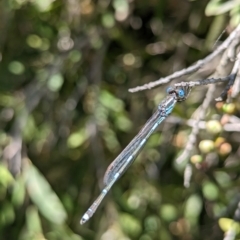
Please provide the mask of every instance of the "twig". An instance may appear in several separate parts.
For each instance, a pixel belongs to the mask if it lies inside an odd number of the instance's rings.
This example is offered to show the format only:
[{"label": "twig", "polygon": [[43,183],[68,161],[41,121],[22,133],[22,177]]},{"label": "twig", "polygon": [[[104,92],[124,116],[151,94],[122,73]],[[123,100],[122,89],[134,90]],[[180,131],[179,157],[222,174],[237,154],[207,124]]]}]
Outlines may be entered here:
[{"label": "twig", "polygon": [[180,156],[176,159],[176,161],[178,164],[182,163],[185,159],[189,158],[191,152],[196,141],[196,137],[199,131],[199,123],[198,123],[205,115],[207,109],[212,99],[213,93],[215,90],[215,85],[211,85],[209,88],[205,98],[201,106],[199,114],[196,120],[197,122],[197,123],[193,129],[188,139],[188,141],[184,150]]},{"label": "twig", "polygon": [[216,40],[212,48],[213,50],[215,48],[220,39],[226,31],[226,27],[220,34]]},{"label": "twig", "polygon": [[187,86],[192,87],[204,85],[212,84],[220,82],[231,81],[232,81],[232,78],[233,80],[235,76],[234,75],[230,75],[225,77],[219,78],[210,78],[201,80],[186,82],[182,82],[174,84],[175,87],[179,87],[183,86],[181,87]]},{"label": "twig", "polygon": [[186,167],[185,166],[184,175],[184,187],[187,188],[190,186],[190,182],[192,174],[192,165],[188,163]]},{"label": "twig", "polygon": [[225,234],[224,238],[222,239],[225,240],[234,240],[236,236],[236,231],[232,228],[230,228]]},{"label": "twig", "polygon": [[189,67],[176,72],[166,77],[158,79],[156,81],[145,84],[144,85],[129,89],[129,92],[135,92],[142,91],[148,89],[150,89],[163,84],[166,83],[170,82],[172,80],[197,71],[198,70],[204,65],[210,62],[211,61],[218,55],[228,48],[231,43],[234,39],[238,39],[239,42],[240,40],[240,23],[238,26],[229,36],[217,49],[205,58],[202,60],[197,61],[195,65]]},{"label": "twig", "polygon": [[231,96],[232,98],[236,98],[236,97],[240,91],[240,71],[239,69],[234,83],[234,84],[232,88],[232,92]]},{"label": "twig", "polygon": [[233,85],[238,72],[239,72],[240,60],[240,54],[238,54],[238,57],[235,63],[230,76],[232,76],[229,81],[227,85],[221,94],[220,97],[219,97],[214,100],[218,101],[222,101],[226,100],[227,96],[227,94],[229,90]]},{"label": "twig", "polygon": [[235,79],[236,83],[233,84],[231,97],[237,97],[235,96],[239,93],[240,89],[240,69],[239,71],[240,63],[240,53],[238,53],[237,58],[237,60],[234,65],[232,72],[232,74],[235,74],[236,75]]},{"label": "twig", "polygon": [[[198,121],[195,119],[190,119],[186,121],[181,119],[181,118],[173,116],[169,116],[166,121],[170,123],[179,124],[184,124],[188,126],[193,127],[198,123],[199,130],[200,129],[206,129],[206,123],[208,122],[201,120],[203,121]],[[229,120],[229,123],[224,124],[223,126],[223,130],[227,132],[240,132],[240,122],[232,121],[231,122],[231,118],[234,116],[231,116]]]},{"label": "twig", "polygon": [[235,61],[236,59],[237,54],[238,52],[237,50],[240,44],[240,42],[238,38],[237,38],[233,40],[230,47],[227,52],[228,57],[231,61]]}]

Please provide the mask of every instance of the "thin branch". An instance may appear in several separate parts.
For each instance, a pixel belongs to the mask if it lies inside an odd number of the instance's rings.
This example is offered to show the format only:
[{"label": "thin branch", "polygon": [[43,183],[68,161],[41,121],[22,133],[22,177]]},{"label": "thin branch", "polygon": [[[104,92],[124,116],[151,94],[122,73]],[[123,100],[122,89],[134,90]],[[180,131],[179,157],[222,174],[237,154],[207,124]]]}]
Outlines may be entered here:
[{"label": "thin branch", "polygon": [[187,86],[192,87],[204,85],[212,84],[220,82],[231,81],[232,81],[232,78],[233,80],[235,76],[234,75],[230,75],[225,77],[219,78],[210,78],[201,80],[186,82],[182,82],[174,84],[175,87],[183,87]]},{"label": "thin branch", "polygon": [[[195,119],[184,120],[181,118],[174,116],[169,116],[166,120],[166,122],[174,124],[180,124],[188,126],[193,128],[198,123],[199,130],[200,129],[204,129],[205,131],[206,127],[207,121],[201,120],[203,121],[198,121]],[[240,121],[236,121],[234,120],[234,116],[229,116],[229,123],[224,124],[223,126],[223,130],[226,132],[240,132]]]},{"label": "thin branch", "polygon": [[240,42],[238,38],[237,38],[233,40],[229,49],[228,50],[227,54],[229,59],[232,61],[235,61],[237,56],[238,50],[238,48],[240,44]]},{"label": "thin branch", "polygon": [[[193,128],[185,148],[183,152],[176,160],[176,162],[180,164],[182,162],[186,159],[188,159],[190,155],[194,145],[196,141],[196,138],[199,132],[199,122],[205,115],[207,109],[209,105],[216,87],[215,85],[211,85],[208,90],[207,94],[203,102],[199,115],[198,115],[196,120],[196,124]],[[207,84],[211,83],[215,83],[217,81],[225,81],[229,79],[230,84],[229,82],[225,89],[226,89],[233,83],[236,76],[236,70],[237,66],[240,66],[236,62],[232,70],[232,74],[227,77],[221,78],[211,78],[206,80],[198,81],[197,84],[202,85],[203,83]],[[228,55],[226,51],[225,51],[215,72],[215,75],[218,76],[226,71],[227,64],[229,61]],[[239,25],[237,29],[240,29],[240,25]],[[225,91],[220,95],[222,96]],[[219,97],[218,100],[220,100]]]},{"label": "thin branch", "polygon": [[184,187],[187,188],[190,186],[190,182],[192,175],[192,165],[188,163],[186,167],[185,166],[184,175]]},{"label": "thin branch", "polygon": [[172,80],[197,71],[198,70],[204,65],[210,62],[217,56],[227,49],[231,43],[234,39],[240,41],[240,23],[238,26],[229,36],[217,49],[205,58],[202,60],[197,61],[195,65],[189,67],[176,72],[166,77],[158,79],[156,81],[145,84],[144,85],[129,89],[129,92],[135,92],[142,91],[148,89],[154,88],[155,87],[169,82],[172,81]]},{"label": "thin branch", "polygon": [[183,162],[184,160],[189,158],[191,152],[196,141],[196,136],[198,135],[199,131],[199,121],[204,117],[208,107],[212,99],[212,97],[216,87],[215,85],[211,85],[209,88],[205,98],[201,106],[200,111],[198,115],[196,120],[197,122],[195,126],[192,130],[191,134],[189,136],[188,141],[184,150],[180,156],[176,159],[176,162],[179,164]]},{"label": "thin branch", "polygon": [[240,91],[240,71],[239,69],[233,86],[232,89],[231,97],[233,98],[237,98],[236,97]]},{"label": "thin branch", "polygon": [[232,76],[232,77],[229,81],[227,85],[221,94],[220,97],[219,97],[214,100],[218,101],[222,101],[226,100],[227,96],[227,94],[229,90],[233,85],[236,78],[238,71],[239,73],[240,59],[240,54],[238,54],[238,56],[233,68],[230,76]]},{"label": "thin branch", "polygon": [[223,239],[224,240],[234,240],[236,236],[236,232],[235,229],[231,228],[225,233],[225,235]]},{"label": "thin branch", "polygon": [[[239,74],[240,60],[240,53],[238,53],[237,58],[237,59],[232,70],[232,74],[233,74],[237,75],[234,77],[237,78],[237,76],[239,80]],[[237,89],[236,88],[235,93],[236,95],[239,91],[239,87],[238,84],[235,85],[234,83],[233,87],[233,91],[235,86]],[[233,97],[233,92],[232,95],[231,97]]]}]

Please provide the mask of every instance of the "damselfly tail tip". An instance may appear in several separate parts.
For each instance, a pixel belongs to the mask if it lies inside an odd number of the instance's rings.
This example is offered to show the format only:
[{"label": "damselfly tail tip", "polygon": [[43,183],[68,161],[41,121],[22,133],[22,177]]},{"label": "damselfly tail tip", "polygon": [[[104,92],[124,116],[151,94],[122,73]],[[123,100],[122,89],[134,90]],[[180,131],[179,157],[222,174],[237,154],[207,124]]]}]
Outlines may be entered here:
[{"label": "damselfly tail tip", "polygon": [[86,212],[81,219],[80,222],[81,226],[82,225],[89,220],[90,217],[89,216]]}]

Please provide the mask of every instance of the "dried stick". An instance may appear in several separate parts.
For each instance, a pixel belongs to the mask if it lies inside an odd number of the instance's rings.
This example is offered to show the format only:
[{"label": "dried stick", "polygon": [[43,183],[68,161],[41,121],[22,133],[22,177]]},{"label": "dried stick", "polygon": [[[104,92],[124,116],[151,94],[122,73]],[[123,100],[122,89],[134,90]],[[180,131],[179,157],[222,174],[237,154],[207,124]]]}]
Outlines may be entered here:
[{"label": "dried stick", "polygon": [[217,56],[227,49],[232,42],[233,40],[240,41],[240,23],[238,26],[229,36],[217,49],[205,58],[196,62],[194,65],[176,72],[166,77],[161,78],[153,82],[148,83],[141,86],[138,86],[134,88],[129,89],[129,92],[135,92],[142,91],[148,89],[150,89],[163,84],[166,83],[170,82],[172,80],[197,71],[198,70],[204,65],[210,62]]},{"label": "dried stick", "polygon": [[190,135],[188,139],[189,139],[183,152],[176,160],[176,161],[178,164],[182,163],[185,159],[189,158],[191,152],[196,141],[196,137],[199,132],[199,121],[204,117],[208,107],[212,99],[213,94],[215,90],[215,85],[211,85],[209,88],[205,98],[201,106],[200,111],[196,120],[197,122]]}]

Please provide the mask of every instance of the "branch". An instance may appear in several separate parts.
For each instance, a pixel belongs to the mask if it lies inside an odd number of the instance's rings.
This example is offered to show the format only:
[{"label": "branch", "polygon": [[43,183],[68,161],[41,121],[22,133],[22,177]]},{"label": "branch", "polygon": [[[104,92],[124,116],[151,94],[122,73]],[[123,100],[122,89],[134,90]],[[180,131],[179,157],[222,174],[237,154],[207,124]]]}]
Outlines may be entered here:
[{"label": "branch", "polygon": [[240,61],[240,54],[238,54],[238,56],[231,73],[232,77],[233,76],[230,80],[225,88],[221,94],[220,97],[219,97],[214,100],[218,101],[221,101],[226,100],[227,96],[227,94],[229,90],[233,85],[235,81],[237,75],[239,71]]},{"label": "branch", "polygon": [[210,62],[217,56],[229,47],[233,40],[240,41],[240,23],[238,26],[229,36],[218,48],[204,59],[202,60],[197,61],[195,65],[189,67],[176,72],[166,77],[156,80],[156,81],[145,84],[144,85],[129,89],[129,92],[135,92],[142,91],[148,89],[154,88],[155,87],[169,82],[172,81],[172,80],[197,71],[198,70],[204,65]]},{"label": "branch", "polygon": [[180,156],[176,159],[176,161],[178,164],[182,163],[185,159],[189,158],[191,152],[196,141],[196,136],[198,135],[199,131],[199,121],[204,117],[208,107],[212,99],[214,91],[215,91],[215,85],[211,85],[209,88],[205,98],[201,106],[200,111],[196,120],[196,124],[191,133],[188,139],[189,139],[184,150]]}]

